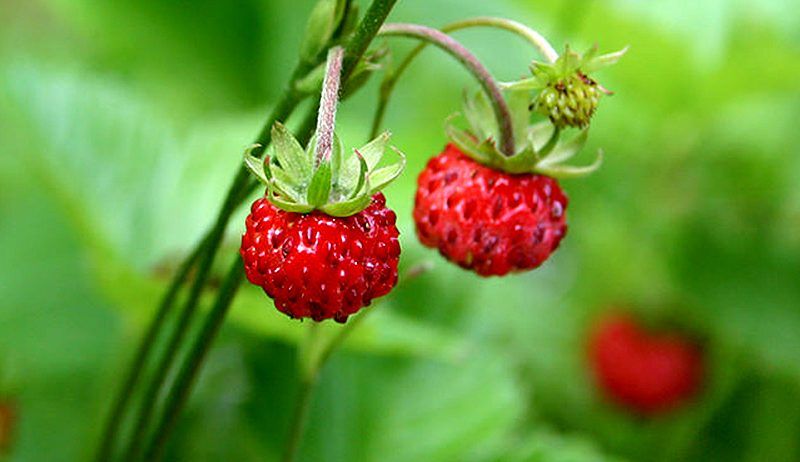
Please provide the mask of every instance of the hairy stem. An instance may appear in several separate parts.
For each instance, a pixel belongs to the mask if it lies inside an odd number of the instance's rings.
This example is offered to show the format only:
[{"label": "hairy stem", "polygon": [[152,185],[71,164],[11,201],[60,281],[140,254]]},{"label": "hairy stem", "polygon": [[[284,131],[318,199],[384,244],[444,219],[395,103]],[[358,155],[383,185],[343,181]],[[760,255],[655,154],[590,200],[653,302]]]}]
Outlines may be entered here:
[{"label": "hairy stem", "polygon": [[439,30],[424,26],[414,24],[399,23],[384,25],[380,31],[380,35],[389,36],[402,36],[420,39],[437,46],[455,58],[471,72],[481,85],[490,100],[500,131],[500,149],[507,155],[513,155],[515,151],[515,143],[511,115],[507,104],[497,83],[485,66],[468,50],[456,40]]},{"label": "hairy stem", "polygon": [[[456,32],[454,31],[475,27],[490,27],[499,28],[517,34],[535,47],[548,61],[553,62],[558,58],[558,54],[549,42],[538,32],[519,22],[503,18],[489,17],[477,17],[459,21],[443,26],[440,30],[445,33]],[[423,42],[413,49],[392,72],[387,72],[381,85],[379,95],[379,99],[373,119],[370,138],[375,138],[380,131],[390,99],[397,82],[417,56],[428,46],[428,42]]]},{"label": "hairy stem", "polygon": [[336,113],[338,105],[344,52],[342,47],[338,46],[330,49],[328,53],[326,70],[322,88],[318,113],[316,133],[316,164],[330,159],[334,136]]}]

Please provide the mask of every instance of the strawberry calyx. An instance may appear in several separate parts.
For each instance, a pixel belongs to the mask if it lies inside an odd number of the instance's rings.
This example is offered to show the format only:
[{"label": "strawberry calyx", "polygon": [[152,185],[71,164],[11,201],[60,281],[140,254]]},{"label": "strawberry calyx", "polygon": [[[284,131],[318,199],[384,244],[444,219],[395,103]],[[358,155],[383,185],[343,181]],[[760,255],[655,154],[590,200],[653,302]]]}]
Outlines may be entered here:
[{"label": "strawberry calyx", "polygon": [[[515,151],[510,155],[501,151],[497,145],[499,131],[488,102],[482,93],[465,93],[463,113],[469,125],[469,130],[463,130],[448,122],[446,128],[447,135],[466,155],[487,166],[513,174],[536,173],[558,178],[570,178],[588,175],[598,169],[602,162],[602,151],[598,151],[591,164],[580,166],[569,165],[565,163],[581,151],[588,137],[589,122],[596,109],[601,95],[610,93],[587,74],[615,64],[628,49],[598,56],[596,46],[583,55],[574,52],[567,46],[565,52],[551,63],[534,62],[531,67],[533,77],[501,84],[506,93],[514,133]],[[578,134],[566,140],[561,139],[565,129],[576,128],[580,130]],[[531,111],[545,116],[549,119],[531,124]],[[538,91],[531,101],[531,91]]]},{"label": "strawberry calyx", "polygon": [[[339,217],[354,215],[369,206],[372,196],[384,188],[399,176],[405,165],[405,156],[393,146],[388,146],[390,136],[388,130],[347,156],[340,138],[334,134],[330,158],[319,159],[315,152],[317,144],[314,137],[305,149],[282,123],[276,123],[272,128],[272,141],[262,161],[250,153],[259,146],[254,145],[245,152],[244,164],[267,188],[267,199],[277,207],[290,212],[305,213],[318,210],[328,215]],[[380,165],[388,147],[397,154],[398,159]]]},{"label": "strawberry calyx", "polygon": [[516,150],[511,156],[501,151],[497,145],[497,126],[488,103],[482,93],[465,93],[463,113],[469,126],[468,130],[459,129],[452,122],[452,116],[445,129],[449,139],[466,155],[478,162],[492,168],[514,174],[537,173],[560,179],[585,176],[597,170],[602,162],[602,151],[598,151],[594,161],[584,166],[567,165],[566,162],[580,152],[588,137],[588,128],[582,130],[575,136],[566,140],[561,140],[562,130],[547,120],[531,124],[530,119],[529,96],[527,91],[510,91],[507,98],[512,118]]}]

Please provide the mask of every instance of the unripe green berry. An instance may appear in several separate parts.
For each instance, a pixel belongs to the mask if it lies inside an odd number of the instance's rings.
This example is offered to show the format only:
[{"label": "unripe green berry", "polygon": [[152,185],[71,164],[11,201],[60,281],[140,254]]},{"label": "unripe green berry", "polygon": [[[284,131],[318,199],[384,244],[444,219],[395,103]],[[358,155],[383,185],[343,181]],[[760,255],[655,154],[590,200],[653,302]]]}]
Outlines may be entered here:
[{"label": "unripe green berry", "polygon": [[601,90],[596,82],[579,71],[573,74],[550,84],[541,91],[533,104],[533,109],[549,118],[553,124],[559,128],[571,127],[582,128],[588,125],[597,107]]}]

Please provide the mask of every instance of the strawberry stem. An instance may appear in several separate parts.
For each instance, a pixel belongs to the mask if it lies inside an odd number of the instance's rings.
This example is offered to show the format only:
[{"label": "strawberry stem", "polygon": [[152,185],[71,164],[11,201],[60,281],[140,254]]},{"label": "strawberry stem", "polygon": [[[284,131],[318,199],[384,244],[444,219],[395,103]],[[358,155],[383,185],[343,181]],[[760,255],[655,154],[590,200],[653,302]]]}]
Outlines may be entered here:
[{"label": "strawberry stem", "polygon": [[[558,54],[549,42],[538,32],[519,22],[504,18],[492,17],[477,17],[459,21],[443,26],[440,30],[445,33],[475,27],[492,27],[502,29],[516,34],[532,44],[549,62],[553,62],[558,58]],[[387,72],[381,85],[379,95],[379,101],[374,115],[370,138],[376,137],[380,131],[389,101],[398,80],[410,65],[413,60],[427,47],[428,43],[424,41],[411,51],[393,72]]]},{"label": "strawberry stem", "polygon": [[316,131],[316,161],[317,167],[321,162],[330,160],[333,143],[333,139],[335,127],[335,121],[339,98],[344,51],[340,45],[330,49],[327,56],[326,70],[321,92]]},{"label": "strawberry stem", "polygon": [[384,25],[378,35],[391,36],[402,36],[420,39],[432,44],[445,51],[458,60],[480,83],[491,102],[500,132],[500,150],[509,156],[515,154],[515,145],[512,120],[509,108],[496,81],[482,63],[468,50],[460,43],[446,34],[436,29],[421,25],[404,23],[394,23]]}]

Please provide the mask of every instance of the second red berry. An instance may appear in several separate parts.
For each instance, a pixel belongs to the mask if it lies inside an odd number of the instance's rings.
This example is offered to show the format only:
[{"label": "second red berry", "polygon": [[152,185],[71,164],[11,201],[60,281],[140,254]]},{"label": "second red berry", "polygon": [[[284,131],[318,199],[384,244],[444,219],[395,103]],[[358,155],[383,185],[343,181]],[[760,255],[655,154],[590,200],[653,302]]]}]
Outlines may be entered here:
[{"label": "second red berry", "polygon": [[568,200],[555,179],[540,174],[511,174],[482,165],[463,154],[455,145],[449,144],[443,152],[430,160],[418,178],[418,187],[413,215],[421,242],[428,247],[437,248],[444,257],[464,268],[472,270],[483,276],[504,275],[510,272],[533,269],[542,264],[558,247],[567,230],[565,214]]}]

